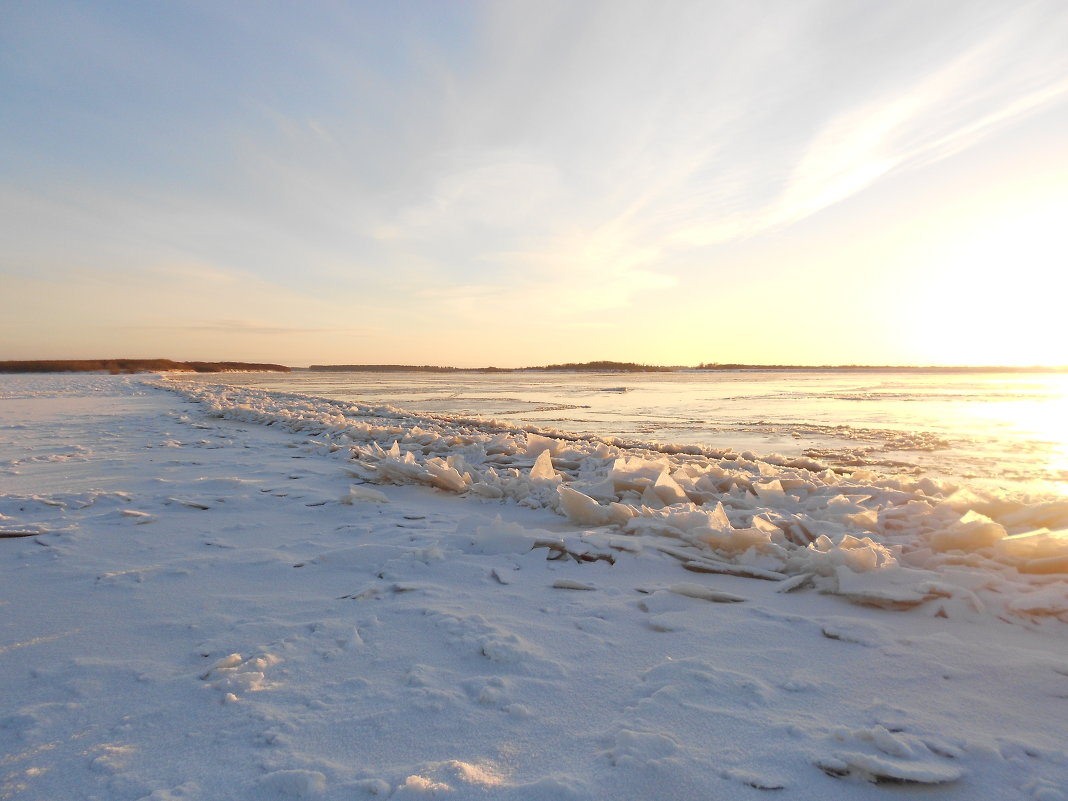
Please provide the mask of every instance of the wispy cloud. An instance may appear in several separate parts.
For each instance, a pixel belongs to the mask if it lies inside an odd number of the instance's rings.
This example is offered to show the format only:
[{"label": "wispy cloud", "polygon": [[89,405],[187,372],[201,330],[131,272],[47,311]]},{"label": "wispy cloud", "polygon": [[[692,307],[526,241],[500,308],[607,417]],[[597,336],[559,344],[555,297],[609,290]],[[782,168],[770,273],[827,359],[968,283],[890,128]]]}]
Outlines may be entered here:
[{"label": "wispy cloud", "polygon": [[227,335],[268,335],[272,336],[279,335],[291,336],[315,334],[367,334],[373,332],[373,328],[360,326],[315,328],[311,327],[281,326],[246,320],[215,320],[163,326],[125,326],[128,330],[151,331],[172,331],[205,332]]},{"label": "wispy cloud", "polygon": [[863,190],[895,168],[933,162],[954,155],[997,128],[1068,95],[1068,52],[1042,67],[1042,74],[1031,74],[1008,81],[1003,76],[1004,64],[1028,45],[1018,30],[1001,33],[974,47],[933,74],[890,95],[846,111],[831,120],[808,146],[793,170],[786,190],[767,215],[767,224],[781,224],[803,218]]}]

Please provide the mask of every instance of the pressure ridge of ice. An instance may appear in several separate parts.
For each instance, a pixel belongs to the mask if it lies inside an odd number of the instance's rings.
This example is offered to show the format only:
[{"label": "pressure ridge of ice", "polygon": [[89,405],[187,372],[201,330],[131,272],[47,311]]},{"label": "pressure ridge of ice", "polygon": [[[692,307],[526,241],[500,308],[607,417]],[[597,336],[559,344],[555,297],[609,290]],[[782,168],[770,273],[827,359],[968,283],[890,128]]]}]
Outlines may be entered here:
[{"label": "pressure ridge of ice", "polygon": [[423,484],[449,492],[554,511],[587,530],[581,550],[609,559],[614,549],[652,549],[678,558],[681,567],[694,572],[733,574],[782,582],[782,591],[814,589],[866,605],[894,609],[919,608],[939,617],[990,614],[1023,621],[1053,616],[1068,623],[1068,499],[1000,496],[926,478],[885,476],[866,470],[833,470],[813,460],[754,455],[691,445],[673,446],[588,437],[461,416],[415,414],[387,406],[376,407],[296,395],[168,380],[155,383],[205,407],[215,417],[286,428],[309,435],[324,453],[343,461],[356,482],[343,503],[383,500],[368,484]]}]

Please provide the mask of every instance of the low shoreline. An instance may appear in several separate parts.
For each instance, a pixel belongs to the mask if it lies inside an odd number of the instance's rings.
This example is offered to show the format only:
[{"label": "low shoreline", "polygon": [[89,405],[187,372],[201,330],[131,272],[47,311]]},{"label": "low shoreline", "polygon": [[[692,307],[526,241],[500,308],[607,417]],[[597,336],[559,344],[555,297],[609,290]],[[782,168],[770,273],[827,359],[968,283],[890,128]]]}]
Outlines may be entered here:
[{"label": "low shoreline", "polygon": [[166,359],[101,359],[97,360],[38,360],[0,361],[0,374],[79,373],[89,373],[126,374],[172,372],[203,373],[239,372],[289,372],[291,368],[277,364],[237,362],[203,362],[199,361],[179,362]]},{"label": "low shoreline", "polygon": [[477,368],[441,366],[389,365],[313,365],[307,368],[294,367],[294,371],[306,372],[429,373],[593,373],[692,373],[715,372],[809,372],[906,373],[955,374],[1006,373],[1068,373],[1068,366],[877,366],[855,365],[747,365],[739,364],[697,367],[679,366],[620,366],[616,367],[596,366],[543,366],[512,368],[487,367]]}]

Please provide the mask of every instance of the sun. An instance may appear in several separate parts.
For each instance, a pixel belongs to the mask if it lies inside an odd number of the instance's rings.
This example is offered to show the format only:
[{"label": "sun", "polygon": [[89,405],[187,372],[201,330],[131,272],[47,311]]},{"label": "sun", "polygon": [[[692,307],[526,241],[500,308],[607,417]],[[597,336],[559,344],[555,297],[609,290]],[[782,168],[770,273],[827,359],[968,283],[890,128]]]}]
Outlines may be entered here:
[{"label": "sun", "polygon": [[929,270],[914,289],[910,337],[914,352],[928,354],[930,364],[1032,366],[1058,366],[1068,364],[1068,335],[1065,331],[1064,310],[1068,287],[1068,236],[1063,222],[1068,219],[1068,198],[1059,203],[1050,203],[1023,213],[987,221],[935,249],[930,255]]}]

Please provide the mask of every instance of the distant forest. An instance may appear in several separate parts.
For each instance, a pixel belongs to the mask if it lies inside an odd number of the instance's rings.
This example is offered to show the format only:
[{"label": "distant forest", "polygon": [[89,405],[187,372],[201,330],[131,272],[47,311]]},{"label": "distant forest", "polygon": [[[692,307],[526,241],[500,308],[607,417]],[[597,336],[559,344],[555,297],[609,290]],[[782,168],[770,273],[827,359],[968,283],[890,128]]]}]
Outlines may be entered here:
[{"label": "distant forest", "polygon": [[[803,371],[908,372],[977,373],[1068,373],[1068,366],[911,366],[889,365],[764,365],[733,363],[702,363],[696,366],[664,366],[602,360],[579,363],[566,363],[517,368],[486,367],[478,368],[463,368],[433,365],[372,364],[312,365],[307,370],[318,372],[353,372],[496,373],[529,371],[649,373],[688,371]],[[46,360],[0,361],[0,373],[106,372],[113,374],[148,372],[185,372],[208,373],[233,372],[290,372],[294,368],[272,363],[176,361],[165,359],[104,359],[100,360]]]},{"label": "distant forest", "polygon": [[605,361],[579,362],[517,368],[484,367],[480,368],[459,368],[450,366],[383,364],[311,365],[307,370],[319,372],[410,372],[443,373],[457,372],[478,373],[541,371],[658,373],[684,371],[733,371],[740,370],[763,371],[846,371],[869,372],[908,372],[912,371],[956,373],[1026,373],[1030,372],[1047,373],[1068,372],[1068,366],[1055,367],[1043,366],[1018,367],[1014,366],[919,366],[884,365],[769,365],[730,363],[702,363],[696,366],[659,366],[627,362]]},{"label": "distant forest", "polygon": [[104,372],[115,374],[124,374],[146,372],[184,372],[213,373],[235,371],[256,371],[289,372],[291,368],[276,364],[236,362],[179,362],[166,359],[106,359],[102,360],[52,360],[0,361],[0,373]]},{"label": "distant forest", "polygon": [[508,372],[508,369],[491,367],[479,368],[460,368],[447,366],[425,365],[377,364],[348,364],[346,365],[311,365],[307,370],[321,372],[461,372]]},{"label": "distant forest", "polygon": [[483,367],[479,368],[460,368],[444,366],[426,365],[419,366],[391,364],[339,365],[312,365],[308,369],[312,371],[325,372],[505,372],[528,371],[588,371],[611,372],[669,372],[675,370],[689,368],[655,366],[626,362],[601,361],[582,363],[570,363],[518,368]]}]

